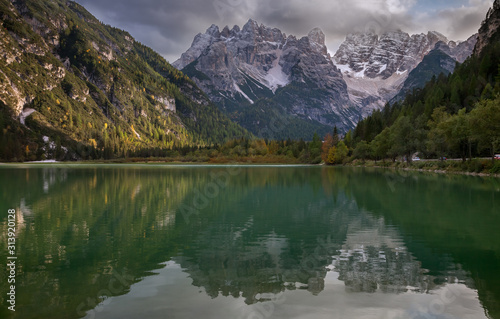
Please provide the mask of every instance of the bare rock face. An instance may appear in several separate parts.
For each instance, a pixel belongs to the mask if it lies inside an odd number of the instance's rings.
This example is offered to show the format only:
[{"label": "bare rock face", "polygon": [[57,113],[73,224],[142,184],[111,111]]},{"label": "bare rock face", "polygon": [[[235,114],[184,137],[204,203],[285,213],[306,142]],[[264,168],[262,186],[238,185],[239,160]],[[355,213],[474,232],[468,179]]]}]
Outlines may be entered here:
[{"label": "bare rock face", "polygon": [[370,114],[374,109],[381,108],[399,92],[411,71],[416,68],[438,43],[446,45],[449,55],[459,62],[463,62],[472,52],[475,41],[474,36],[461,43],[449,41],[444,35],[434,31],[423,34],[410,35],[402,31],[385,32],[379,36],[373,33],[357,33],[348,35],[345,41],[336,53],[333,59],[335,64],[342,72],[349,89],[350,99],[355,103],[360,105],[363,116]]},{"label": "bare rock face", "polygon": [[459,43],[454,47],[452,47],[452,42],[450,42],[451,53],[450,56],[460,63],[463,63],[472,53],[477,42],[478,38],[478,34],[475,34],[465,41]]},{"label": "bare rock face", "polygon": [[[197,34],[191,47],[173,65],[187,74],[208,94],[211,100],[219,104],[224,110],[243,108],[263,99],[272,100],[281,108],[292,114],[326,125],[337,125],[346,129],[352,127],[360,114],[349,114],[353,118],[344,121],[342,113],[351,105],[347,91],[347,86],[340,72],[333,63],[325,44],[325,34],[318,28],[311,30],[308,35],[300,38],[282,33],[279,29],[267,27],[250,19],[241,29],[236,26],[231,29],[226,26],[221,32],[214,24],[203,34]],[[279,89],[290,88],[293,83],[297,90],[287,90],[287,95],[295,98],[281,100],[276,96]]]},{"label": "bare rock face", "polygon": [[[249,97],[246,93],[242,93],[240,87],[246,85],[248,78],[260,83],[265,89],[274,91],[280,86],[288,84],[288,78],[277,67],[287,37],[280,30],[258,25],[257,21],[249,20],[242,29],[237,26],[230,30],[227,26],[220,33],[218,27],[213,25],[203,34],[197,34],[190,49],[182,55],[180,59],[173,63],[173,66],[179,69],[184,69],[191,63],[196,62],[195,69],[209,78],[193,77],[209,95],[208,88],[213,88],[217,91],[223,91],[225,98],[228,94],[232,98],[236,95],[242,96],[251,103],[260,96]],[[217,101],[223,99],[217,92],[213,98]]]},{"label": "bare rock face", "polygon": [[500,25],[500,0],[495,0],[492,8],[488,12],[486,18],[483,22],[479,31],[478,36],[477,43],[474,49],[474,55],[480,55],[485,46],[493,40],[491,39],[500,37],[499,29]]},{"label": "bare rock face", "polygon": [[362,34],[354,34],[348,35],[345,42],[341,45],[334,58],[336,64],[344,67],[341,69],[353,71],[347,73],[356,73],[355,77],[367,77],[372,79],[377,78],[387,79],[397,72],[401,73],[406,72],[412,69],[421,62],[424,56],[433,49],[436,43],[440,41],[449,42],[444,36],[436,32],[429,32],[427,35],[421,34],[411,36],[404,32],[398,31],[384,33],[380,37],[372,33]]}]

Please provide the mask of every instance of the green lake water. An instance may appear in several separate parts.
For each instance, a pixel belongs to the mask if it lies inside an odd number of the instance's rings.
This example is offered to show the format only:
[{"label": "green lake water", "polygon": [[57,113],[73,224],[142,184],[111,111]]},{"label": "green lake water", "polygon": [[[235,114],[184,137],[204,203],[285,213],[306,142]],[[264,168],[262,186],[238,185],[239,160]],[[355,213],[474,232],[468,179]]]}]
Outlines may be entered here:
[{"label": "green lake water", "polygon": [[0,274],[0,318],[328,318],[437,318],[500,318],[500,179],[347,168],[296,166],[173,166],[151,165],[36,165],[0,165],[0,261],[7,265],[8,211],[15,208],[16,267],[15,282],[15,312],[8,310],[9,270],[5,265]]}]

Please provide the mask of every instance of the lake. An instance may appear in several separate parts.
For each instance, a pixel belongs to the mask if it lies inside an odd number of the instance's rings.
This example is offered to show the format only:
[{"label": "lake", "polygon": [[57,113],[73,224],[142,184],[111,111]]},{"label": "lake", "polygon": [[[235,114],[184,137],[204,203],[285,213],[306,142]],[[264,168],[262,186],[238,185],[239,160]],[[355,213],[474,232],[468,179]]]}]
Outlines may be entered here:
[{"label": "lake", "polygon": [[0,318],[329,318],[500,318],[500,179],[371,169],[301,166],[226,166],[25,164],[19,165],[0,165],[1,196],[0,207],[0,257],[3,264],[8,258],[8,209],[15,209],[15,313],[9,310],[8,268],[2,267]]}]

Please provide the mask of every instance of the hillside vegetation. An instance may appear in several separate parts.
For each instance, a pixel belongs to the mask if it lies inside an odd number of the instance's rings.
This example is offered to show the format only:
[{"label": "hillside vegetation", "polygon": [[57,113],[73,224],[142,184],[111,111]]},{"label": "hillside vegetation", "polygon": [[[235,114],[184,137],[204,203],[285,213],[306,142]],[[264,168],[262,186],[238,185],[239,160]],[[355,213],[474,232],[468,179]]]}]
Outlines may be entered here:
[{"label": "hillside vegetation", "polygon": [[0,161],[40,160],[51,158],[66,160],[165,155],[171,150],[191,146],[207,146],[251,135],[220,112],[187,76],[174,68],[162,57],[151,49],[134,40],[127,32],[105,25],[100,22],[77,3],[59,0],[47,1],[16,1],[0,0],[0,128]]},{"label": "hillside vegetation", "polygon": [[[469,58],[455,69],[454,73],[447,76],[443,74],[427,83],[423,89],[414,89],[403,101],[387,105],[382,111],[376,111],[370,116],[358,123],[357,127],[346,135],[344,142],[350,149],[350,157],[345,157],[344,162],[358,159],[364,161],[368,159],[377,160],[390,159],[395,162],[397,158],[407,159],[410,163],[415,153],[424,158],[461,158],[464,163],[461,168],[480,172],[489,167],[496,173],[500,173],[500,165],[495,165],[475,162],[473,169],[465,162],[476,157],[489,157],[493,159],[495,154],[500,151],[500,44],[498,31],[489,38],[488,43]],[[488,21],[484,21],[483,27],[488,25]]]}]

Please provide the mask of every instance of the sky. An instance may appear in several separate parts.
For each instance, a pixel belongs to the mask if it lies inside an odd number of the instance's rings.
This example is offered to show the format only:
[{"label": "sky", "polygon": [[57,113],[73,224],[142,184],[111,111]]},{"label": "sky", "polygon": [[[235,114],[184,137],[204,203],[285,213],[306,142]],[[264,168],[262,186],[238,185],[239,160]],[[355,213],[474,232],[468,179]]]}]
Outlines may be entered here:
[{"label": "sky", "polygon": [[374,30],[379,33],[399,29],[412,34],[430,31],[438,31],[452,40],[465,40],[477,32],[494,0],[118,0],[76,0],[102,22],[129,32],[136,40],[152,48],[165,57],[167,61],[174,62],[189,48],[196,34],[205,32],[213,23],[221,29],[227,25],[231,28],[235,25],[242,27],[250,18],[265,25],[278,28],[288,35],[303,36],[316,27],[320,27],[326,35],[327,48],[334,54],[348,33]]}]

